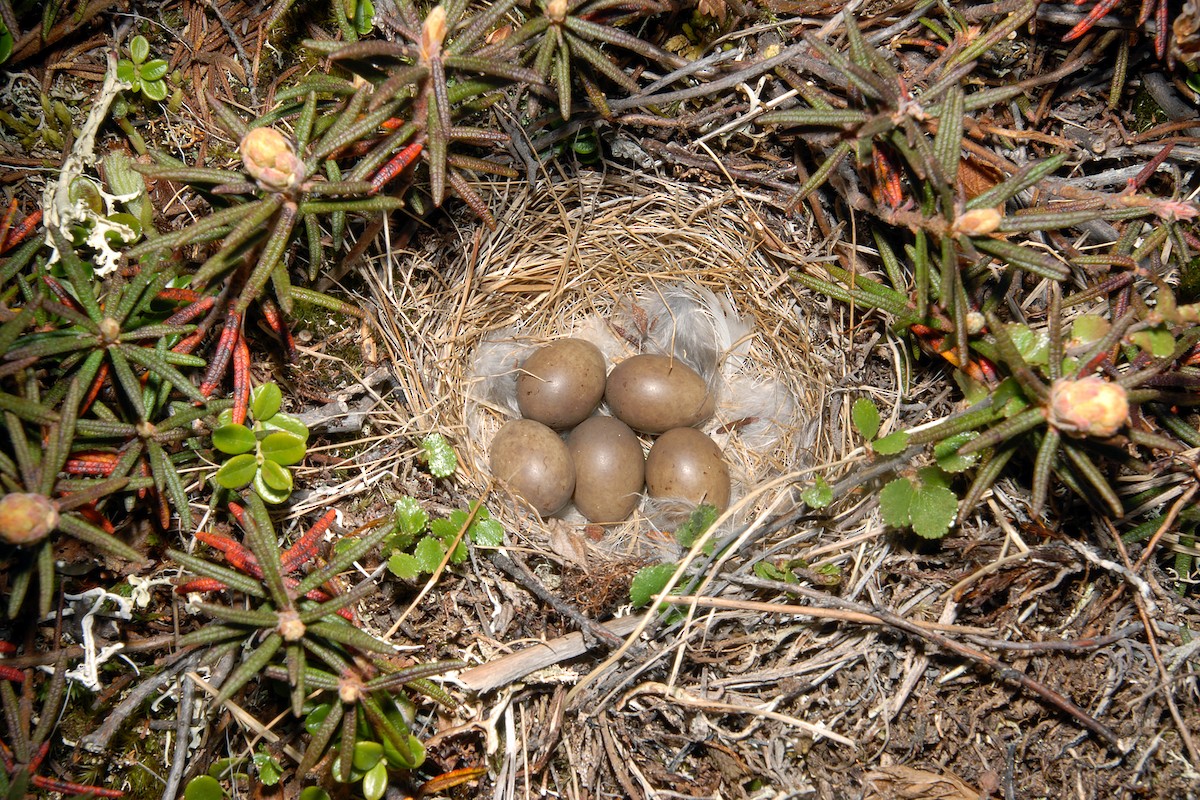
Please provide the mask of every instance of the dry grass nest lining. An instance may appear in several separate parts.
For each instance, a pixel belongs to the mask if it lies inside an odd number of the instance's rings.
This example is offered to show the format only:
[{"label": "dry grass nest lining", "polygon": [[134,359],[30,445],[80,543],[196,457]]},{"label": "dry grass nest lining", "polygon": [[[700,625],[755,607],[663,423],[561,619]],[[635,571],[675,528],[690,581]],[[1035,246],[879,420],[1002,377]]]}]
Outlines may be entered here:
[{"label": "dry grass nest lining", "polygon": [[[439,264],[418,252],[396,253],[398,268],[390,277],[374,281],[374,292],[383,312],[382,325],[408,399],[415,429],[442,432],[452,439],[460,455],[460,481],[488,500],[489,509],[512,530],[534,535],[546,529],[534,513],[489,479],[487,450],[494,432],[517,413],[504,387],[515,384],[516,367],[536,345],[571,334],[598,343],[612,365],[640,350],[658,352],[653,339],[696,367],[678,344],[679,315],[662,310],[667,297],[676,311],[681,297],[709,320],[718,317],[715,365],[698,370],[719,387],[717,415],[702,427],[722,447],[734,478],[734,502],[771,478],[830,460],[833,446],[818,419],[828,385],[826,360],[814,358],[806,331],[812,318],[779,259],[763,257],[749,220],[755,213],[744,196],[637,174],[583,172],[579,176],[525,186],[507,200],[495,231],[478,230]],[[654,526],[643,512],[609,530],[608,543],[633,543]],[[441,281],[414,278],[423,265],[435,268]],[[748,501],[739,512],[743,517],[756,511]]]}]

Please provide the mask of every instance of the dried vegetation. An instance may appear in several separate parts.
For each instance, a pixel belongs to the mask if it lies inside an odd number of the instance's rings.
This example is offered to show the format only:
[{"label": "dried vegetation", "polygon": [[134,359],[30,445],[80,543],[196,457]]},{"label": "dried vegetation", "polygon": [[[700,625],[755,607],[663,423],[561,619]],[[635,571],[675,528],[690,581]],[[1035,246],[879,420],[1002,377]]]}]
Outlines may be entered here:
[{"label": "dried vegetation", "polygon": [[[3,792],[177,797],[186,787],[272,797],[367,796],[863,798],[1192,797],[1200,769],[1196,512],[1200,341],[1198,13],[1196,2],[741,2],[276,2],[69,3],[40,20],[31,4],[0,0],[0,186],[9,209],[0,226],[0,563]],[[711,378],[724,388],[711,433],[723,446],[736,478],[733,508],[700,530],[649,506],[608,531],[571,516],[543,521],[488,477],[486,443],[511,412],[502,387],[531,343],[582,331],[616,359],[681,337],[683,307],[713,328]],[[222,461],[264,452],[292,495],[221,483]],[[265,414],[256,386],[281,385]]]}]

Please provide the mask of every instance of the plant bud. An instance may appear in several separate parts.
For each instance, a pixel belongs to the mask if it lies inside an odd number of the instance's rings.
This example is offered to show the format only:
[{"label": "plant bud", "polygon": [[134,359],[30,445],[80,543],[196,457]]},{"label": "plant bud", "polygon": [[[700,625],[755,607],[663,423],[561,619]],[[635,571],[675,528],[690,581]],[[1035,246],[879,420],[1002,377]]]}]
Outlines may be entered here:
[{"label": "plant bud", "polygon": [[1052,385],[1050,395],[1049,420],[1052,425],[1073,436],[1105,438],[1113,436],[1126,424],[1129,414],[1129,406],[1126,389],[1122,386],[1097,376],[1090,376],[1079,379],[1060,379]]},{"label": "plant bud", "polygon": [[295,611],[288,612],[286,611],[279,614],[279,620],[278,631],[282,637],[286,642],[295,642],[303,639],[306,632],[306,627]]},{"label": "plant bud", "polygon": [[288,138],[272,128],[254,128],[247,133],[240,143],[239,150],[246,172],[252,176],[264,190],[272,192],[291,191],[298,187],[304,178],[304,166]]},{"label": "plant bud", "polygon": [[11,493],[0,499],[0,540],[12,545],[20,546],[31,545],[41,541],[57,527],[59,520],[59,512],[50,499],[40,494],[26,493]]},{"label": "plant bud", "polygon": [[957,217],[953,225],[953,233],[957,235],[978,236],[989,234],[997,230],[1003,217],[1000,211],[994,208],[978,208],[967,212]]}]

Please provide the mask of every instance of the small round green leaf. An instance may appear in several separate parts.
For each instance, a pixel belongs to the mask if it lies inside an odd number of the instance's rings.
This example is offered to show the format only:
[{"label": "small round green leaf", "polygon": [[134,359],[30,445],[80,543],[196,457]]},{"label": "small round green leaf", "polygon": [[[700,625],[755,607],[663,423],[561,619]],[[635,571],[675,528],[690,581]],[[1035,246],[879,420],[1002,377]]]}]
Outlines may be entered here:
[{"label": "small round green leaf", "polygon": [[122,59],[118,61],[116,73],[119,81],[137,88],[140,82],[137,76],[136,68],[132,62],[126,59]]},{"label": "small round green leaf", "polygon": [[429,515],[421,506],[418,501],[410,496],[405,496],[394,502],[393,523],[398,532],[407,537],[414,537],[425,530],[429,522]]},{"label": "small round green leaf", "polygon": [[224,795],[219,782],[214,778],[208,775],[201,775],[191,780],[185,788],[184,793],[184,800],[224,800]]},{"label": "small round green leaf", "polygon": [[813,485],[804,490],[801,494],[801,498],[811,509],[821,509],[826,507],[832,502],[833,496],[833,491],[831,486],[827,482],[823,476],[818,475]]},{"label": "small round green leaf", "polygon": [[253,489],[261,498],[266,503],[277,505],[285,502],[290,495],[290,491],[286,492],[275,490],[264,481],[261,470],[255,474],[253,481]]},{"label": "small round green leaf", "polygon": [[330,800],[330,796],[326,790],[317,786],[310,786],[301,790],[298,800]]},{"label": "small round green leaf", "polygon": [[268,382],[252,389],[250,411],[256,421],[264,421],[272,417],[281,410],[282,394],[278,385],[273,382]]},{"label": "small round green leaf", "polygon": [[141,85],[141,90],[144,96],[153,101],[161,101],[167,97],[167,87],[165,81],[161,80],[147,80],[143,79]]},{"label": "small round green leaf", "polygon": [[923,538],[938,539],[946,535],[957,513],[958,507],[958,499],[952,491],[944,486],[924,485],[915,494],[910,510],[913,530]]},{"label": "small round green leaf", "polygon": [[453,474],[457,467],[457,457],[453,448],[443,435],[434,433],[425,437],[421,444],[423,457],[426,462],[431,474],[438,478],[446,478]]},{"label": "small round green leaf", "polygon": [[266,436],[259,445],[261,455],[266,459],[280,465],[288,466],[300,462],[304,457],[306,450],[305,442],[292,434],[278,431]]},{"label": "small round green leaf", "polygon": [[280,431],[289,433],[306,442],[309,435],[309,430],[301,421],[292,416],[282,412],[278,412],[273,416],[262,421],[263,427],[271,431]]},{"label": "small round green leaf", "polygon": [[874,402],[868,398],[863,397],[855,400],[851,412],[852,423],[863,438],[869,440],[873,439],[879,431],[880,423],[880,414]]},{"label": "small round green leaf", "polygon": [[905,431],[896,431],[871,443],[872,448],[878,455],[894,455],[900,453],[908,447],[909,439],[909,434]]},{"label": "small round green leaf", "polygon": [[964,456],[958,455],[957,451],[967,443],[978,436],[977,431],[965,431],[947,438],[935,445],[934,454],[940,468],[947,472],[954,473],[962,472],[974,465],[979,460],[979,453],[974,453]]},{"label": "small round green leaf", "polygon": [[147,39],[141,35],[136,35],[130,42],[129,50],[132,61],[137,64],[142,64],[148,58],[150,47]]},{"label": "small round green leaf", "polygon": [[310,735],[315,734],[319,729],[332,709],[331,703],[321,703],[314,708],[306,715],[304,723],[305,729]]},{"label": "small round green leaf", "polygon": [[403,552],[395,552],[388,559],[387,565],[390,572],[396,576],[404,580],[412,580],[418,577],[421,573],[420,564],[414,556]]},{"label": "small round green leaf", "polygon": [[274,491],[289,494],[293,488],[293,479],[289,469],[267,459],[260,467],[260,473],[264,482]]},{"label": "small round green leaf", "polygon": [[220,468],[215,475],[215,479],[220,486],[227,489],[239,489],[247,485],[255,478],[258,471],[258,465],[255,456],[251,454],[241,454],[233,457]]},{"label": "small round green leaf", "polygon": [[257,441],[253,431],[241,424],[226,424],[214,430],[212,434],[213,445],[222,452],[232,455],[247,453],[256,446]]},{"label": "small round green leaf", "polygon": [[166,76],[168,69],[168,62],[162,59],[155,59],[142,64],[138,72],[143,82],[150,81],[157,81],[162,80]]},{"label": "small round green leaf", "polygon": [[666,563],[644,567],[636,573],[631,583],[630,592],[631,601],[634,607],[643,607],[656,595],[660,593],[676,570],[678,565],[671,563]]},{"label": "small round green leaf", "polygon": [[503,541],[504,529],[500,522],[494,519],[480,519],[473,524],[469,530],[470,537],[475,544],[485,547],[499,547]]},{"label": "small round green leaf", "polygon": [[910,511],[916,491],[915,485],[906,478],[900,477],[889,482],[880,492],[879,497],[880,510],[885,522],[891,527],[900,528],[908,527],[911,522]]},{"label": "small round green leaf", "polygon": [[362,781],[362,789],[365,800],[380,800],[387,789],[388,781],[387,766],[386,762],[381,760],[370,769],[366,771]]},{"label": "small round green leaf", "polygon": [[383,756],[383,747],[380,743],[372,741],[358,741],[355,745],[352,763],[355,769],[365,772],[375,767],[381,760]]},{"label": "small round green leaf", "polygon": [[437,569],[446,553],[446,549],[442,542],[433,536],[425,536],[418,542],[413,554],[423,573],[431,573]]}]

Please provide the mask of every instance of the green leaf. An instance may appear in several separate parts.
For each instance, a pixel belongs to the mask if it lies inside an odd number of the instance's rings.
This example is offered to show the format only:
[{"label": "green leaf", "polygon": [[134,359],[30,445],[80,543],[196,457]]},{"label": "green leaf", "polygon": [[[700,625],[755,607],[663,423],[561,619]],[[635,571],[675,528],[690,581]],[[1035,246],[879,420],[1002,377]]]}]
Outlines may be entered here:
[{"label": "green leaf", "polygon": [[786,578],[787,574],[772,562],[764,561],[754,562],[753,569],[755,575],[763,579],[783,582]]},{"label": "green leaf", "polygon": [[214,778],[208,775],[202,775],[190,780],[184,791],[184,800],[224,800],[224,795],[220,783]]},{"label": "green leaf", "polygon": [[268,434],[259,445],[261,455],[266,459],[279,465],[288,466],[295,464],[303,460],[306,450],[306,442],[290,433],[278,431]]},{"label": "green leaf", "polygon": [[395,552],[388,559],[387,565],[390,572],[401,579],[408,580],[415,580],[422,572],[420,562],[412,555],[402,552]]},{"label": "green leaf", "polygon": [[365,800],[380,800],[385,792],[388,784],[387,766],[385,762],[381,760],[364,775],[362,781],[362,789]]},{"label": "green leaf", "polygon": [[911,509],[916,493],[916,487],[908,478],[898,477],[890,482],[880,491],[879,498],[880,510],[884,520],[889,526],[896,528],[907,528],[911,522]]},{"label": "green leaf", "polygon": [[132,61],[136,64],[142,64],[148,58],[150,47],[147,39],[141,35],[137,35],[130,41],[129,50]]},{"label": "green leaf", "polygon": [[424,532],[429,523],[429,515],[420,505],[417,500],[409,496],[405,496],[396,501],[393,512],[393,524],[401,532],[410,538]]},{"label": "green leaf", "polygon": [[213,445],[222,452],[232,455],[247,453],[256,446],[257,440],[253,432],[244,425],[236,424],[227,424],[215,429],[212,433]]},{"label": "green leaf", "polygon": [[471,527],[469,531],[472,542],[483,547],[498,547],[503,543],[504,529],[501,523],[495,519],[485,518],[476,521]]},{"label": "green leaf", "polygon": [[432,534],[443,542],[448,543],[454,539],[465,522],[466,512],[459,510],[450,513],[448,518],[435,519],[430,522],[429,529]]},{"label": "green leaf", "polygon": [[166,60],[162,59],[153,59],[141,65],[138,73],[144,83],[148,81],[160,81],[165,78],[168,70],[168,64]]},{"label": "green leaf", "polygon": [[286,413],[279,412],[267,419],[261,420],[263,427],[268,430],[289,433],[307,443],[309,436],[309,431],[306,425],[298,419]]},{"label": "green leaf", "polygon": [[1027,363],[1031,365],[1044,365],[1048,364],[1049,346],[1049,337],[1046,331],[1042,330],[1034,331],[1025,325],[1016,323],[1009,323],[1005,327],[1017,350]]},{"label": "green leaf", "polygon": [[8,60],[11,55],[14,45],[13,35],[1,21],[0,24],[0,65]]},{"label": "green leaf", "polygon": [[151,81],[143,80],[141,84],[141,90],[143,95],[149,99],[155,101],[161,101],[167,97],[167,88],[166,83],[162,80],[153,80]]},{"label": "green leaf", "polygon": [[681,547],[690,548],[698,538],[702,536],[715,521],[719,515],[716,508],[709,504],[701,504],[692,511],[688,519],[675,531],[675,538]]},{"label": "green leaf", "polygon": [[439,539],[432,536],[426,536],[419,541],[413,553],[422,573],[432,573],[437,569],[446,553],[446,548]]},{"label": "green leaf", "polygon": [[355,29],[359,35],[366,35],[372,31],[375,14],[375,9],[371,0],[347,0],[347,17],[353,22]]},{"label": "green leaf", "polygon": [[653,597],[661,593],[676,570],[678,565],[673,563],[666,563],[644,567],[636,573],[631,583],[630,592],[631,603],[638,608],[642,607],[649,603]]},{"label": "green leaf", "polygon": [[263,481],[272,489],[278,492],[290,494],[293,488],[293,478],[289,469],[271,460],[266,460],[260,467]]},{"label": "green leaf", "polygon": [[424,760],[424,746],[416,736],[409,734],[407,737],[408,753],[396,748],[387,740],[383,740],[384,756],[388,764],[398,769],[416,769]]},{"label": "green leaf", "polygon": [[1135,332],[1128,336],[1129,340],[1142,350],[1157,358],[1162,358],[1172,354],[1176,345],[1175,339],[1167,328],[1157,327]]},{"label": "green leaf", "polygon": [[851,416],[855,428],[863,438],[869,440],[874,439],[880,428],[880,415],[878,409],[873,401],[865,397],[856,399],[852,407]]},{"label": "green leaf", "polygon": [[265,750],[260,750],[254,753],[252,758],[257,770],[259,778],[263,785],[274,786],[279,782],[282,774],[282,767],[280,763]]},{"label": "green leaf", "polygon": [[948,437],[934,446],[934,455],[940,468],[947,472],[954,473],[962,472],[974,465],[978,460],[980,454],[974,453],[964,456],[957,455],[958,449],[978,436],[977,431],[965,431]]},{"label": "green leaf", "polygon": [[282,393],[278,385],[273,382],[269,382],[256,387],[252,391],[250,409],[253,418],[258,421],[265,421],[273,417],[280,411],[282,402]]},{"label": "green leaf", "polygon": [[878,455],[894,455],[903,451],[908,447],[909,439],[909,434],[905,431],[896,431],[886,436],[881,438],[871,443],[872,448]]},{"label": "green leaf", "polygon": [[1109,321],[1100,315],[1092,314],[1084,314],[1076,317],[1072,320],[1069,340],[1067,344],[1068,349],[1089,345],[1100,340],[1107,334],[1111,327]]},{"label": "green leaf", "polygon": [[310,786],[301,790],[298,800],[330,800],[330,794],[324,789],[317,786]]},{"label": "green leaf", "polygon": [[140,86],[140,82],[137,77],[136,68],[132,62],[126,59],[122,59],[118,61],[116,73],[119,81],[132,86],[136,89]]},{"label": "green leaf", "polygon": [[915,532],[924,538],[937,539],[946,535],[957,513],[958,507],[958,499],[952,491],[944,486],[932,485],[923,485],[916,493],[912,501],[910,511],[912,526]]},{"label": "green leaf", "polygon": [[832,488],[823,476],[818,475],[815,480],[814,484],[806,489],[801,494],[801,498],[811,509],[821,509],[826,507],[832,502],[833,496]]},{"label": "green leaf", "polygon": [[360,741],[355,744],[352,764],[355,769],[365,772],[373,768],[383,759],[383,748],[380,743],[372,741]]},{"label": "green leaf", "polygon": [[278,505],[284,503],[290,495],[290,490],[286,491],[277,490],[266,483],[260,470],[255,475],[252,482],[253,489],[264,502],[274,505]]},{"label": "green leaf", "polygon": [[233,490],[242,488],[251,482],[258,472],[258,464],[255,456],[251,454],[241,454],[233,457],[218,470],[215,476],[216,482],[223,488]]},{"label": "green leaf", "polygon": [[310,735],[314,735],[321,726],[332,709],[331,703],[321,703],[315,707],[306,715],[304,723],[305,729]]},{"label": "green leaf", "polygon": [[434,433],[425,437],[421,443],[422,455],[432,475],[438,478],[446,478],[453,474],[457,467],[457,457],[452,447],[443,435]]}]

